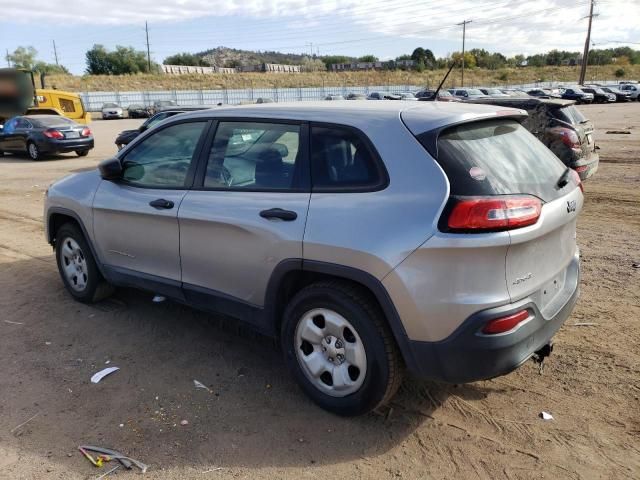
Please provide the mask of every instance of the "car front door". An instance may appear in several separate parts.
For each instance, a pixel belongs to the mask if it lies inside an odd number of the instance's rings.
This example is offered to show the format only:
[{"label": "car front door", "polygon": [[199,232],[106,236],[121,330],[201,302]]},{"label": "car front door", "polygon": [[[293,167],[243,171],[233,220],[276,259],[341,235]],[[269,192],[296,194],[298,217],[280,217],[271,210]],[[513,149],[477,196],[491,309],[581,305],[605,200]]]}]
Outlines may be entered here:
[{"label": "car front door", "polygon": [[121,159],[123,170],[122,178],[117,181],[102,181],[95,195],[93,206],[93,228],[95,241],[107,274],[122,283],[135,285],[140,282],[160,293],[181,297],[181,276],[179,248],[178,210],[187,190],[192,184],[198,156],[209,125],[207,121],[184,120],[164,126],[151,133],[127,151]]},{"label": "car front door", "polygon": [[27,144],[28,140],[34,126],[28,120],[20,117],[17,121],[15,130],[13,136],[13,146],[14,150],[22,152],[27,152]]},{"label": "car front door", "polygon": [[0,132],[0,151],[4,151],[11,152],[18,150],[17,145],[18,145],[17,136],[15,131],[18,123],[19,118],[16,117],[7,121],[4,125],[3,129]]},{"label": "car front door", "polygon": [[302,259],[302,244],[309,201],[308,128],[307,124],[272,121],[229,121],[219,122],[205,162],[199,172],[193,189],[187,193],[180,207],[179,214],[183,289],[188,299],[195,304],[216,305],[217,310],[234,315],[238,304],[245,307],[244,312],[263,307],[268,282],[277,265],[285,259]]}]

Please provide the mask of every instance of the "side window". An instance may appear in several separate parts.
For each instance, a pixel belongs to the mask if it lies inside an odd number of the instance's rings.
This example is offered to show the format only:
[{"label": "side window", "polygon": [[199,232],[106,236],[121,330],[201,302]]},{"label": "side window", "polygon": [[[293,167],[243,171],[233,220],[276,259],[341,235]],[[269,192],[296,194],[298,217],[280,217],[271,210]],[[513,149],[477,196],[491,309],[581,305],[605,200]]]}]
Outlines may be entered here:
[{"label": "side window", "polygon": [[74,113],[76,110],[73,101],[68,99],[60,98],[59,101],[60,107],[63,112],[68,113]]},{"label": "side window", "polygon": [[15,128],[26,129],[31,128],[31,123],[26,120],[21,118],[19,119],[18,119],[16,123]]},{"label": "side window", "polygon": [[340,189],[374,189],[382,187],[385,182],[386,178],[380,167],[375,154],[359,133],[353,130],[341,127],[329,127],[313,126],[311,132],[311,145],[312,181],[314,191]]},{"label": "side window", "polygon": [[8,134],[10,134],[14,132],[16,127],[17,121],[17,120],[19,120],[14,118],[6,122],[3,129],[3,133]]},{"label": "side window", "polygon": [[149,136],[133,147],[126,155],[123,160],[123,179],[130,184],[145,187],[159,187],[178,188],[183,186],[199,140],[206,123],[204,120],[196,122],[180,123],[163,129]]},{"label": "side window", "polygon": [[299,183],[298,179],[301,174],[301,159],[303,152],[301,145],[301,126],[296,124],[284,124],[253,122],[228,122],[224,121],[219,123],[210,153],[204,180],[204,187],[209,188],[261,190],[278,190],[295,188]]}]

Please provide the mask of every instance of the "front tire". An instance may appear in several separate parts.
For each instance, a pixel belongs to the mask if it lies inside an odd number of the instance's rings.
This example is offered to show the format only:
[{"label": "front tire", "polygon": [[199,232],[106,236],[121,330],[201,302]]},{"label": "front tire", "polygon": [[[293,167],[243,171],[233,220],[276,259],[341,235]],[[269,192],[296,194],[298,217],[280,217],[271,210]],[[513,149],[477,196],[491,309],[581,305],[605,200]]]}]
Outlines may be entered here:
[{"label": "front tire", "polygon": [[42,158],[42,156],[37,145],[33,142],[29,142],[27,146],[27,153],[30,159],[36,161]]},{"label": "front tire", "polygon": [[371,294],[358,286],[348,282],[334,281],[314,283],[298,292],[285,308],[281,336],[282,347],[288,368],[305,393],[322,408],[341,416],[353,416],[367,413],[390,400],[400,386],[402,375],[401,358],[391,332],[381,311]]},{"label": "front tire", "polygon": [[77,300],[84,303],[92,303],[105,298],[113,292],[113,287],[106,282],[99,271],[91,250],[80,229],[72,223],[67,223],[58,229],[56,236],[56,259],[59,272],[67,291]]},{"label": "front tire", "polygon": [[75,152],[78,157],[84,157],[88,155],[89,151],[90,150],[78,150]]}]

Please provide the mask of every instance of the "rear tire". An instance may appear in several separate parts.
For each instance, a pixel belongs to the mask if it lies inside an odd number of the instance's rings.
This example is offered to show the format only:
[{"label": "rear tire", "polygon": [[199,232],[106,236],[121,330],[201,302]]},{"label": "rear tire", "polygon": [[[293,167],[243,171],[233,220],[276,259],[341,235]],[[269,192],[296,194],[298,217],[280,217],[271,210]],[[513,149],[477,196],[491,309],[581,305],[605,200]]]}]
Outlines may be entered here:
[{"label": "rear tire", "polygon": [[84,157],[88,155],[89,151],[90,150],[78,150],[75,152],[78,157]]},{"label": "rear tire", "polygon": [[402,362],[395,341],[383,315],[371,294],[358,286],[344,281],[328,281],[313,284],[299,291],[286,307],[281,332],[281,342],[286,364],[303,391],[317,404],[324,409],[341,416],[352,416],[365,414],[388,402],[399,388],[402,378]]},{"label": "rear tire", "polygon": [[29,142],[27,145],[27,153],[30,159],[36,161],[42,158],[42,155],[39,150],[37,146],[34,142]]},{"label": "rear tire", "polygon": [[104,299],[113,293],[113,287],[105,281],[98,268],[91,250],[80,229],[75,224],[67,223],[59,228],[56,233],[56,259],[59,272],[67,291],[77,300],[83,303],[91,303]]}]

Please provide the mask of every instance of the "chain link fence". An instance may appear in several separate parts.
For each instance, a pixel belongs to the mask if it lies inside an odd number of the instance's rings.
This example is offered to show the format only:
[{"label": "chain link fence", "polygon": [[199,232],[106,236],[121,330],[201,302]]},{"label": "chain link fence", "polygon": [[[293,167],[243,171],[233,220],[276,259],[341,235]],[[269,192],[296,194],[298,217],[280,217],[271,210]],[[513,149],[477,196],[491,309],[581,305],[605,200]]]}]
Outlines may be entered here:
[{"label": "chain link fence", "polygon": [[[206,90],[131,91],[121,92],[80,92],[81,97],[87,110],[95,112],[101,110],[103,103],[116,103],[126,108],[130,105],[142,105],[149,108],[157,101],[171,101],[180,106],[254,103],[260,99],[266,99],[277,102],[322,100],[330,95],[341,95],[345,97],[350,93],[362,94],[367,95],[372,92],[398,93],[410,91],[414,92],[424,87],[415,85],[380,85],[376,86],[336,86],[285,88],[261,88]],[[553,87],[562,84],[558,82],[538,82],[529,84],[513,85],[502,85],[498,88],[520,88],[524,89]],[[618,83],[615,81],[607,81],[602,83]]]}]

